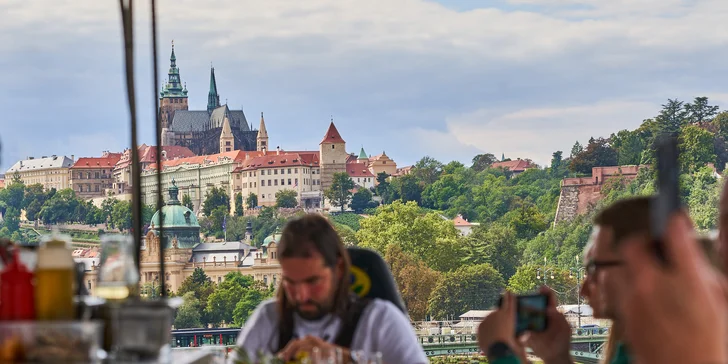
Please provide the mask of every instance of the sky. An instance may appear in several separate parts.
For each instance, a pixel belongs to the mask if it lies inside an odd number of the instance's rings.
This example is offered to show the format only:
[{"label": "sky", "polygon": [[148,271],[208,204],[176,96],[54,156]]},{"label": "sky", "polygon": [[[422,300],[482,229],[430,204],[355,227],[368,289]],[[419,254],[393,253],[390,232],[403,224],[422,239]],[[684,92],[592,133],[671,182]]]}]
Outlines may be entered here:
[{"label": "sky", "polygon": [[[455,160],[468,164],[476,154],[488,153],[509,158],[529,158],[545,166],[554,151],[562,150],[566,156],[575,142],[638,127],[642,120],[656,115],[667,98],[687,100],[706,95],[722,109],[728,109],[728,26],[728,1],[722,0],[364,0],[218,0],[213,2],[158,0],[158,48],[160,83],[166,80],[172,40],[183,83],[188,84],[190,109],[199,110],[206,108],[210,66],[214,65],[221,102],[245,111],[248,121],[258,126],[260,112],[264,112],[271,145],[290,150],[317,150],[332,117],[349,150],[357,153],[362,146],[370,156],[385,152],[401,166],[411,165],[427,154],[443,162]],[[29,156],[57,155],[98,156],[105,150],[120,151],[131,145],[124,70],[120,11],[117,1],[77,0],[5,0],[0,3],[0,171]],[[148,1],[135,1],[135,63],[140,143],[154,144],[153,82]]]}]

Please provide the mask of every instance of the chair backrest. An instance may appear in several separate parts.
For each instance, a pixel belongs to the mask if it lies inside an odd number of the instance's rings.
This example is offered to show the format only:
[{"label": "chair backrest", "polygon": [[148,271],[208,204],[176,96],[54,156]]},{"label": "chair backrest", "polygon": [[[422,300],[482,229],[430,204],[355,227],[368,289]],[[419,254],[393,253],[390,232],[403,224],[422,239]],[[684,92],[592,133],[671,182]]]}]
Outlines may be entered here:
[{"label": "chair backrest", "polygon": [[406,307],[401,297],[388,265],[386,263],[379,254],[371,250],[355,247],[347,248],[351,261],[351,290],[360,297],[375,298],[387,300],[396,305],[406,316],[408,314]]}]

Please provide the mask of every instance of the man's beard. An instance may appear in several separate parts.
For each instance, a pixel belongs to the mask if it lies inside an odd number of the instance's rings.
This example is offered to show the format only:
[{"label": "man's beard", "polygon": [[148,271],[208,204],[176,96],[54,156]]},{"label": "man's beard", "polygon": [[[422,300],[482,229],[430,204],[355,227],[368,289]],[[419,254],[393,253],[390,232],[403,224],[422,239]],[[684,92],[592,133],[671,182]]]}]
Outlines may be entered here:
[{"label": "man's beard", "polygon": [[[313,321],[318,320],[329,314],[330,308],[318,303],[310,300],[305,302],[295,304],[295,310],[297,314],[306,320]],[[302,305],[312,305],[316,307],[316,311],[303,311],[301,308]]]}]

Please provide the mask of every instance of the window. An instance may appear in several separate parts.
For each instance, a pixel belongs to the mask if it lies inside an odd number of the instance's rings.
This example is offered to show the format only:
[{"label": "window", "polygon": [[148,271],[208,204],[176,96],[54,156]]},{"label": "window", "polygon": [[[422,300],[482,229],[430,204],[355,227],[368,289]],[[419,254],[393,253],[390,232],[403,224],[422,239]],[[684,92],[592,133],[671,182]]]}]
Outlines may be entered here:
[{"label": "window", "polygon": [[88,280],[87,282],[87,286],[89,291],[92,289],[91,284],[91,280]]},{"label": "window", "polygon": [[261,197],[261,199],[265,199],[265,194],[262,194]]},{"label": "window", "polygon": [[332,144],[332,149],[335,149],[335,145]]},{"label": "window", "polygon": [[295,184],[297,187],[298,183],[298,178],[296,178],[295,180]]},{"label": "window", "polygon": [[291,168],[288,168],[288,174],[291,174]]},{"label": "window", "polygon": [[218,276],[217,279],[218,283],[221,283],[222,279],[222,277]]},{"label": "window", "polygon": [[96,179],[100,178],[100,174],[97,170],[97,172],[95,172],[95,177]]},{"label": "window", "polygon": [[267,170],[267,175],[271,175],[271,170]]},{"label": "window", "polygon": [[95,185],[95,192],[100,192],[100,187],[99,185]]},{"label": "window", "polygon": [[283,179],[281,179],[281,185],[285,185],[285,180]]},{"label": "window", "polygon": [[239,175],[238,173],[236,176],[236,180],[237,178],[239,180],[241,177],[240,173]]},{"label": "window", "polygon": [[288,182],[287,184],[289,185],[293,184],[291,183],[292,181],[289,177]]},{"label": "window", "polygon": [[264,285],[266,285],[267,287],[268,281],[268,276],[266,275],[263,276],[263,281]]},{"label": "window", "polygon": [[285,169],[281,169],[281,173],[280,171],[281,175],[285,174]]},{"label": "window", "polygon": [[274,186],[278,186],[278,181],[276,178],[274,181]]},{"label": "window", "polygon": [[298,174],[298,168],[295,168],[294,171],[295,174]]},{"label": "window", "polygon": [[268,180],[268,186],[269,186],[273,185],[271,184],[271,180]]},{"label": "window", "polygon": [[277,175],[278,174],[278,170],[276,168],[274,171],[274,175]]},{"label": "window", "polygon": [[225,144],[226,146],[230,146],[231,144],[231,142],[230,141],[226,141]]}]

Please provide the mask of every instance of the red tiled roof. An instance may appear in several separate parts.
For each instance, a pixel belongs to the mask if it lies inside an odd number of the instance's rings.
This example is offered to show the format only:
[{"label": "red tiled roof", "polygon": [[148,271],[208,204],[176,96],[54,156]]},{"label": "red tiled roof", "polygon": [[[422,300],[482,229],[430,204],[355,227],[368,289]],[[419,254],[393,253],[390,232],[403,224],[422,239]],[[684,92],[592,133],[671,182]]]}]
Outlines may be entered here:
[{"label": "red tiled roof", "polygon": [[354,154],[349,154],[346,161],[347,164],[353,163],[357,163],[358,159],[358,157]]},{"label": "red tiled roof", "polygon": [[74,165],[69,168],[74,169],[79,169],[102,168],[106,168],[113,169],[121,158],[122,154],[120,153],[109,153],[102,157],[82,157],[77,160]]},{"label": "red tiled roof", "polygon": [[414,166],[405,166],[407,167],[397,168],[393,176],[401,176],[406,175],[410,173],[413,167]]},{"label": "red tiled roof", "polygon": [[386,160],[390,160],[392,159],[388,156],[383,151],[383,153],[369,158],[369,160],[370,162],[377,161],[381,159]]},{"label": "red tiled roof", "polygon": [[458,215],[452,220],[455,226],[471,226],[472,224],[465,219],[460,215]]},{"label": "red tiled roof", "polygon": [[345,142],[336,128],[333,122],[334,121],[332,121],[324,138],[321,142],[320,144],[327,143],[345,143]]},{"label": "red tiled roof", "polygon": [[[211,155],[197,156],[186,158],[181,158],[163,161],[162,164],[164,168],[173,167],[184,164],[199,165],[207,163],[215,163],[224,158],[228,158],[233,160],[233,163],[243,163],[246,155],[256,156],[262,153],[255,151],[249,152],[236,150],[236,151],[225,152]],[[148,169],[156,169],[156,163],[154,163],[149,165]]]},{"label": "red tiled roof", "polygon": [[309,166],[314,167],[319,165],[319,152],[281,152],[280,154],[274,153],[270,153],[263,155],[244,161],[240,167],[236,168],[234,172],[238,172],[246,170],[253,170],[261,168],[269,168],[293,166]]},{"label": "red tiled roof", "polygon": [[[164,157],[163,160],[171,160],[181,158],[190,158],[195,156],[194,152],[192,152],[189,148],[181,146],[163,146],[162,148]],[[142,151],[140,146],[140,159],[142,163],[152,163],[156,162],[157,147],[153,146],[145,146],[146,148]]]},{"label": "red tiled roof", "polygon": [[347,163],[347,172],[350,177],[375,177],[373,173],[369,170],[365,164],[361,163]]},{"label": "red tiled roof", "polygon": [[491,168],[503,168],[510,171],[515,172],[520,172],[524,171],[529,168],[532,168],[528,161],[520,159],[516,160],[500,162],[496,162],[491,165]]}]

